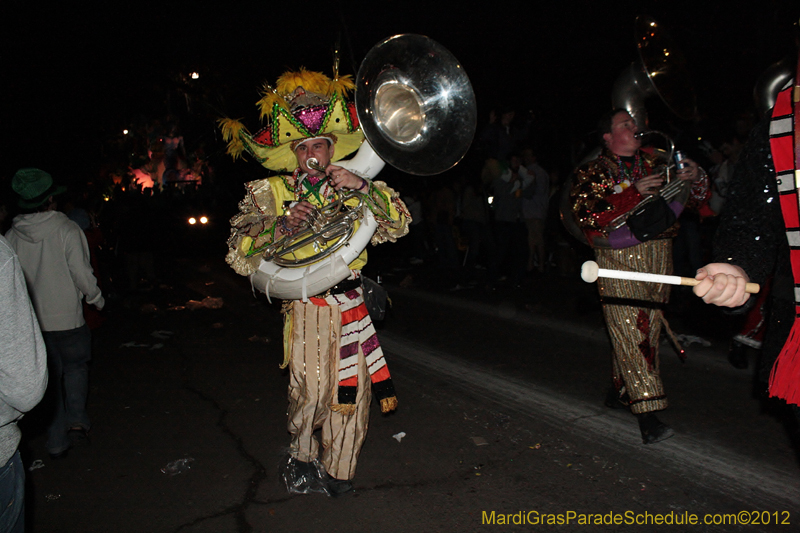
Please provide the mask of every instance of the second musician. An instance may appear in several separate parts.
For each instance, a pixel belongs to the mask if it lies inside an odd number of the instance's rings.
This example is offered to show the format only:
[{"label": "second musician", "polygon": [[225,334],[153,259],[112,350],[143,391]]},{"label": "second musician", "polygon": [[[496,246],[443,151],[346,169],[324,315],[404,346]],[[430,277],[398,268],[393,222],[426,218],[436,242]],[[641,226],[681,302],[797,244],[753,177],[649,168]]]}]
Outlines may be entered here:
[{"label": "second musician", "polygon": [[[580,167],[570,194],[570,206],[579,225],[593,249],[600,268],[666,274],[672,274],[672,241],[677,229],[675,221],[685,207],[680,201],[672,201],[664,211],[663,220],[651,220],[651,227],[664,227],[644,242],[635,236],[628,224],[612,231],[608,227],[611,222],[632,210],[649,195],[656,194],[663,184],[663,177],[654,170],[665,163],[653,155],[642,151],[636,123],[625,109],[615,109],[602,117],[598,124],[598,132],[605,148],[598,158]],[[660,375],[658,353],[660,335],[664,319],[662,306],[668,301],[669,286],[614,279],[598,279],[598,285],[605,319],[612,345],[613,386],[605,403],[610,406],[628,407],[637,416],[644,444],[652,444],[673,436],[673,431],[656,417],[655,412],[665,409],[668,405]],[[687,167],[678,172],[678,178],[692,183],[691,202],[705,201],[708,179],[694,161],[687,159]]]}]

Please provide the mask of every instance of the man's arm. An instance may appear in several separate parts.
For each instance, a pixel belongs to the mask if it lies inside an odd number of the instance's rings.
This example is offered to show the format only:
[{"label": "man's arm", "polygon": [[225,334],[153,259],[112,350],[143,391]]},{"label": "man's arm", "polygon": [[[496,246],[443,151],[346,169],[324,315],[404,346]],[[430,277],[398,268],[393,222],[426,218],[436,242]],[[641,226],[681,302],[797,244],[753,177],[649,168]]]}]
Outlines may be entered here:
[{"label": "man's arm", "polygon": [[4,239],[0,236],[0,301],[3,311],[0,315],[0,400],[20,412],[27,412],[39,403],[45,391],[47,383],[47,357],[37,318],[29,299],[22,270],[16,255]]},{"label": "man's arm", "polygon": [[95,305],[99,310],[103,308],[105,302],[91,266],[88,244],[84,233],[75,223],[71,223],[65,231],[65,248],[67,264],[75,286],[85,295],[87,304]]},{"label": "man's arm", "polygon": [[245,197],[239,204],[239,212],[230,220],[231,234],[227,242],[229,250],[225,260],[239,275],[248,276],[255,272],[261,259],[261,250],[282,236],[283,231],[281,227],[281,217],[285,212],[284,201],[290,202],[294,198],[286,189],[284,175],[252,181],[245,184]]}]

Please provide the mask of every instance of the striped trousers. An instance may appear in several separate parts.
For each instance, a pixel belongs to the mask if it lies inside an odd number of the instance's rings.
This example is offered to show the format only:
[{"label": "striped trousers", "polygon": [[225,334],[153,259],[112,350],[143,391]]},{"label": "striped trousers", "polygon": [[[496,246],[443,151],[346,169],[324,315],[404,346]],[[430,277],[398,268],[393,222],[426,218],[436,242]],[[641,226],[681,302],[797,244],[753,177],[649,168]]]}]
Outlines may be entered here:
[{"label": "striped trousers", "polygon": [[[613,355],[613,380],[619,390],[623,385],[631,401],[631,411],[635,414],[664,410],[668,404],[659,370],[659,343],[663,320],[663,306],[669,299],[669,285],[605,278],[598,278],[598,284],[604,316],[611,342]],[[672,241],[667,239],[649,241],[632,247],[621,249],[594,249],[599,268],[662,274],[672,274]]]},{"label": "striped trousers", "polygon": [[[371,382],[364,354],[359,344],[356,362],[357,390],[354,414],[343,414],[332,410],[331,405],[337,403],[342,322],[342,312],[363,302],[360,289],[357,299],[338,305],[321,306],[294,300],[290,309],[292,326],[288,341],[290,375],[288,421],[288,429],[291,435],[290,454],[300,461],[309,462],[319,458],[329,475],[335,478],[349,480],[355,475],[358,457],[368,429],[371,394]],[[314,433],[319,429],[321,434],[322,453],[319,452],[320,443]]]}]

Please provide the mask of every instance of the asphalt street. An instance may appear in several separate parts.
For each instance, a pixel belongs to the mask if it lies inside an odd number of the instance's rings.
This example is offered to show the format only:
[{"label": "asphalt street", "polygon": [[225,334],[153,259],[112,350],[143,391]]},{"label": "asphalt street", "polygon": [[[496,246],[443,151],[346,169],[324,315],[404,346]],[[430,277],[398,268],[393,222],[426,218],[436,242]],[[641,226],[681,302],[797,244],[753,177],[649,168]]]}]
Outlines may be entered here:
[{"label": "asphalt street", "polygon": [[609,348],[592,287],[572,277],[547,275],[518,288],[451,290],[424,269],[382,271],[394,305],[378,329],[401,401],[397,413],[386,416],[374,405],[370,431],[359,462],[354,493],[335,499],[319,494],[289,496],[278,481],[278,466],[289,442],[285,426],[287,374],[278,368],[282,353],[279,305],[253,295],[246,279],[236,276],[219,257],[196,258],[172,264],[158,287],[110,302],[106,323],[96,332],[89,407],[93,422],[90,447],[71,450],[66,459],[54,461],[45,454],[43,405],[24,419],[24,461],[30,466],[27,505],[32,532],[56,532],[441,531],[535,530],[584,531],[794,531],[800,523],[800,468],[785,410],[764,398],[753,380],[754,371],[735,370],[728,364],[725,320],[705,309],[676,307],[670,324],[685,341],[689,359],[682,364],[669,344],[662,344],[662,372],[672,406],[660,417],[676,430],[673,438],[653,446],[642,445],[634,416],[602,406],[610,371]]}]

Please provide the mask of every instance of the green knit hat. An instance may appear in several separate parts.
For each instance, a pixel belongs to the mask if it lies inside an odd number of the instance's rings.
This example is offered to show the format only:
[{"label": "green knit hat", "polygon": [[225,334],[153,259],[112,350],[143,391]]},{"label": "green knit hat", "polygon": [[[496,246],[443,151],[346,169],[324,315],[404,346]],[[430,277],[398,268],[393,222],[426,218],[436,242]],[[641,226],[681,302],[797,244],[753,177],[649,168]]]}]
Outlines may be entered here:
[{"label": "green knit hat", "polygon": [[52,196],[60,194],[66,191],[66,187],[62,186],[56,186],[50,174],[39,169],[33,168],[25,168],[17,171],[12,180],[12,190],[19,195],[18,206],[25,209],[30,209],[38,207],[46,201]]}]

